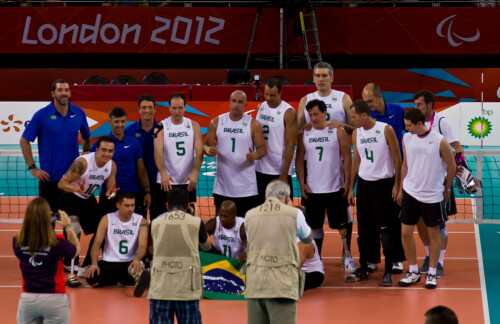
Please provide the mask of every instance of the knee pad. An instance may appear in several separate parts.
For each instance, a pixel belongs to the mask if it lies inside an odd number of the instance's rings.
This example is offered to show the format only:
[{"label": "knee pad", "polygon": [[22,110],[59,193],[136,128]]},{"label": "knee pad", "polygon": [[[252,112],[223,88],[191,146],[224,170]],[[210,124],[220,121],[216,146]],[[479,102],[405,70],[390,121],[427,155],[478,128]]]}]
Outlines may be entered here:
[{"label": "knee pad", "polygon": [[443,237],[447,237],[448,235],[447,229],[445,223],[441,223],[443,224],[440,224],[440,236]]},{"label": "knee pad", "polygon": [[321,229],[312,229],[313,238],[316,239],[323,239],[324,237],[324,232],[323,228],[319,228]]},{"label": "knee pad", "polygon": [[446,229],[446,225],[445,223],[441,223],[440,225],[439,223],[439,234],[441,237],[446,236],[448,236],[448,230]]}]

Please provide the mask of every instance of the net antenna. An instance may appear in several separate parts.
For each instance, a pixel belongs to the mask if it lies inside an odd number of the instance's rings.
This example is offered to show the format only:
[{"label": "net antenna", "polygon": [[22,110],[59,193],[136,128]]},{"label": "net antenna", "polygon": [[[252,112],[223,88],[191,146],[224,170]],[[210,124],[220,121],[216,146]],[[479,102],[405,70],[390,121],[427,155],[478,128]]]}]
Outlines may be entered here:
[{"label": "net antenna", "polygon": [[481,145],[481,149],[483,149],[484,130],[483,131],[484,125],[484,83],[484,74],[482,71],[481,76],[481,124],[481,136],[480,141]]}]

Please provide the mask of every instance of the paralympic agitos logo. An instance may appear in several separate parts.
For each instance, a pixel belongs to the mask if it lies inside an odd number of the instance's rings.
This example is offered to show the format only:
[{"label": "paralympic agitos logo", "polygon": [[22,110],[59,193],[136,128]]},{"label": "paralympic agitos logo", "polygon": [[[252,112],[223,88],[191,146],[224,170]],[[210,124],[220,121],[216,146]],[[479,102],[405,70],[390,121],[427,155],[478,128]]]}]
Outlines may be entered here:
[{"label": "paralympic agitos logo", "polygon": [[[466,37],[459,35],[452,30],[453,22],[453,18],[458,15],[452,15],[442,20],[438,25],[436,29],[436,33],[441,37],[446,37],[448,41],[451,46],[456,47],[460,46],[464,42],[474,42],[478,40],[480,36],[480,32],[476,26],[476,34],[471,37]],[[448,30],[444,34],[443,32],[444,28]],[[447,24],[447,28],[445,27]]]}]

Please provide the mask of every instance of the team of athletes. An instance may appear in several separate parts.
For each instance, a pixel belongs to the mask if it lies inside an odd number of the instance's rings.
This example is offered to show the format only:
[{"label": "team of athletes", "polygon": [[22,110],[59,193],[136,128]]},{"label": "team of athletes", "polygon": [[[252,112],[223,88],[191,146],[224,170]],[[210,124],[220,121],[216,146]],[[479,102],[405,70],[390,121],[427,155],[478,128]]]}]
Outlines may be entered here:
[{"label": "team of athletes", "polygon": [[[291,184],[295,144],[297,140],[296,170],[307,222],[312,229],[314,243],[300,249],[319,265],[324,236],[324,219],[326,213],[329,227],[338,230],[342,241],[342,266],[351,273],[345,281],[366,280],[380,262],[380,245],[386,258],[382,285],[393,286],[393,273],[403,273],[402,261],[408,259],[410,268],[398,285],[406,286],[419,281],[421,273],[427,273],[426,288],[436,288],[436,278],[442,276],[447,237],[445,220],[457,210],[448,206],[455,169],[453,154],[463,151],[448,121],[434,111],[434,97],[428,90],[415,93],[416,108],[406,113],[401,106],[384,102],[379,85],[369,83],[363,90],[362,99],[353,103],[349,95],[331,88],[334,79],[333,68],[325,61],[314,66],[313,77],[317,91],[301,98],[297,114],[292,106],[281,99],[282,85],[275,79],[267,80],[264,91],[265,101],[258,106],[255,119],[244,113],[247,102],[246,93],[238,90],[230,95],[229,112],[212,119],[203,143],[199,123],[184,116],[187,104],[185,96],[177,92],[169,98],[170,117],[160,122],[155,121],[156,101],[151,95],[142,95],[137,102],[141,120],[125,128],[127,117],[124,109],[115,106],[109,113],[111,133],[99,139],[90,152],[90,133],[82,110],[69,102],[71,93],[66,80],[55,80],[52,91],[53,102],[35,115],[22,136],[21,147],[30,171],[40,182],[40,195],[47,198],[53,211],[63,210],[70,215],[75,233],[95,234],[81,268],[77,259],[72,262],[71,271],[79,272],[93,286],[106,286],[108,269],[124,273],[123,281],[127,282],[127,273],[139,281],[145,265],[140,262],[146,255],[147,236],[144,230],[148,208],[151,221],[167,212],[167,193],[175,187],[187,190],[190,202],[196,202],[196,186],[204,155],[217,157],[217,169],[213,192],[217,217],[206,224],[206,231],[214,236],[215,244],[213,251],[245,262],[247,234],[243,223],[246,212],[264,202],[266,186],[276,178]],[[351,254],[352,218],[349,205],[357,207],[359,268],[355,264]],[[420,270],[416,264],[415,245],[411,233],[416,224],[428,256]],[[29,143],[39,137],[40,169],[34,162]],[[79,131],[84,139],[83,155],[79,156],[77,141]],[[102,244],[105,257],[98,264],[97,253]],[[99,188],[101,192],[99,205],[93,195]],[[67,284],[74,287],[80,283],[73,278]],[[350,149],[349,134],[354,145],[353,158]],[[310,272],[324,272],[322,265]]]}]

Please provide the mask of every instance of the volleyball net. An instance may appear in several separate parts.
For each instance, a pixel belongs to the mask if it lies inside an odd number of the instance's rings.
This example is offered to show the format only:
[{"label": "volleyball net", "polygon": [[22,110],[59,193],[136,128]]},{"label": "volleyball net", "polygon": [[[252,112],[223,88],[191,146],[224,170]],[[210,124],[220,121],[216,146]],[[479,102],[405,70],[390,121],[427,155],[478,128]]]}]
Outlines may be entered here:
[{"label": "volleyball net", "polygon": [[[466,150],[464,154],[468,165],[475,177],[481,180],[483,185],[475,194],[470,195],[465,192],[461,192],[454,186],[458,213],[450,218],[450,222],[469,223],[500,223],[500,150],[494,149],[483,149],[481,150]],[[4,221],[22,219],[27,204],[34,197],[38,196],[38,182],[27,169],[24,159],[20,151],[0,151],[0,219]],[[198,204],[200,215],[205,219],[215,217],[215,208],[213,204],[212,191],[217,170],[216,159],[212,157],[205,157],[200,172],[197,187]],[[300,198],[300,191],[294,168],[293,177],[293,194],[295,198]],[[39,166],[38,157],[34,150],[35,163]],[[296,199],[296,204],[300,201]]]}]

